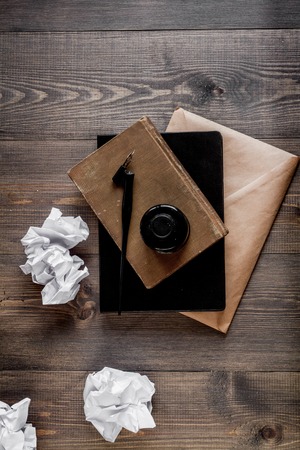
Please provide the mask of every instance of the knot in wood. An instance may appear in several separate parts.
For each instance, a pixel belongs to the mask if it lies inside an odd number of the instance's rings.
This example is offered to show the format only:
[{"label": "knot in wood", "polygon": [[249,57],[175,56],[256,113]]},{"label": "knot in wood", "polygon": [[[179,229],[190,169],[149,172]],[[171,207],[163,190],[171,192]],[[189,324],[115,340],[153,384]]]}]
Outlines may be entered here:
[{"label": "knot in wood", "polygon": [[279,443],[282,439],[282,427],[279,425],[274,426],[276,427],[269,426],[271,425],[265,425],[260,431],[260,433],[263,439],[267,441],[273,440],[277,443]]},{"label": "knot in wood", "polygon": [[96,311],[96,303],[93,301],[88,301],[79,309],[78,314],[79,319],[84,320],[88,319],[93,317]]}]

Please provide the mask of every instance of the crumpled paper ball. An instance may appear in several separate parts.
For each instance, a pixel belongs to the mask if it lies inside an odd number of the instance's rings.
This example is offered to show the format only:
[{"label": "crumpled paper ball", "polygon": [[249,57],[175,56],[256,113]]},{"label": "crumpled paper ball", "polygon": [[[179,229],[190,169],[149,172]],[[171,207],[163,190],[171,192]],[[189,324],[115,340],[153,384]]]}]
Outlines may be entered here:
[{"label": "crumpled paper ball", "polygon": [[123,427],[130,431],[136,433],[142,428],[152,428],[156,426],[151,414],[152,408],[151,400],[155,390],[154,384],[149,380],[147,376],[136,373],[123,371],[106,367],[100,371],[89,375],[86,380],[83,396],[84,400],[84,409],[86,420],[91,422],[107,442],[114,442]]},{"label": "crumpled paper ball", "polygon": [[43,304],[63,304],[75,298],[79,290],[81,280],[89,275],[88,268],[78,269],[85,263],[82,259],[75,255],[71,256],[69,250],[74,247],[80,242],[87,239],[89,232],[88,225],[79,217],[62,217],[61,211],[53,207],[50,214],[41,227],[29,227],[27,234],[20,240],[25,249],[25,253],[27,256],[27,262],[19,267],[26,274],[32,274],[32,282],[46,286],[42,289],[42,300]]},{"label": "crumpled paper ball", "polygon": [[28,414],[29,405],[31,400],[29,398],[25,398],[11,406],[1,401],[0,402],[0,450],[35,450],[37,445],[35,428],[30,424],[26,423]]}]

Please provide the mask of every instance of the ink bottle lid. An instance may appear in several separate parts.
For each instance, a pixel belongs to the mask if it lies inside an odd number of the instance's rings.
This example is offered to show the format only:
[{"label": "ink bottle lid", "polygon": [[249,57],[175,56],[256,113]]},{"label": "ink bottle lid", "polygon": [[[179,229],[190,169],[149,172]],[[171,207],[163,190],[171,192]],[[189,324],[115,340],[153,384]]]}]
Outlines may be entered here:
[{"label": "ink bottle lid", "polygon": [[166,204],[159,204],[161,205],[156,205],[147,210],[143,216],[140,223],[140,232],[143,240],[147,246],[159,253],[173,253],[179,250],[186,242],[189,236],[190,226],[187,218],[177,207]]}]

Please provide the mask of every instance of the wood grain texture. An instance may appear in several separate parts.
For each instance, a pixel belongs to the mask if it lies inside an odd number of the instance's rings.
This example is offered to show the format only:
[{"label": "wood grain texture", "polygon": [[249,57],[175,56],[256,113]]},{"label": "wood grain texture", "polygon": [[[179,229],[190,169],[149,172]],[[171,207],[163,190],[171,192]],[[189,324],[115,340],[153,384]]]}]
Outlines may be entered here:
[{"label": "wood grain texture", "polygon": [[149,1],[145,0],[100,0],[89,0],[88,3],[80,0],[26,0],[0,0],[0,30],[9,31],[60,31],[121,30],[146,30],[175,29],[182,30],[193,29],[246,28],[299,28],[300,9],[298,0],[275,0],[271,2],[267,0],[241,0],[237,1],[227,0],[220,2],[216,0],[153,0]]},{"label": "wood grain texture", "polygon": [[[168,313],[122,313],[121,317],[114,313],[95,314],[87,320],[79,319],[80,309],[74,303],[54,306],[42,306],[40,296],[41,287],[33,284],[29,276],[23,275],[18,267],[19,260],[15,258],[1,258],[1,293],[0,351],[2,355],[0,370],[97,370],[97,361],[103,365],[124,367],[128,370],[171,370],[175,371],[228,370],[300,370],[298,346],[300,329],[299,301],[298,255],[263,255],[259,261],[234,320],[227,337],[176,312]],[[90,300],[98,302],[95,259],[87,258],[86,263],[92,274],[87,281],[91,286]]]},{"label": "wood grain texture", "polygon": [[[171,448],[177,450],[189,449],[218,450],[230,449],[234,450],[247,450],[261,448],[287,448],[291,450],[297,450],[300,444],[299,435],[298,408],[300,385],[300,375],[296,373],[258,372],[227,372],[221,371],[194,373],[184,372],[161,372],[143,371],[155,384],[156,392],[153,397],[153,415],[157,428],[141,430],[137,435],[123,429],[114,445],[115,449],[160,449]],[[44,450],[69,449],[109,449],[112,445],[104,440],[92,425],[84,419],[82,393],[88,372],[84,371],[72,372],[50,372],[33,371],[29,372],[4,371],[0,376],[0,397],[9,404],[15,402],[27,395],[32,399],[28,419],[37,429],[38,447]],[[52,395],[49,385],[55,386],[56,396]],[[100,371],[103,366],[100,360],[97,367]]]},{"label": "wood grain texture", "polygon": [[[81,141],[67,140],[65,141],[0,141],[1,172],[0,187],[0,205],[2,213],[0,217],[0,223],[3,238],[0,245],[1,251],[5,254],[21,255],[20,239],[24,236],[29,226],[40,226],[48,215],[52,206],[60,208],[64,215],[80,216],[87,222],[90,229],[90,237],[86,242],[79,244],[82,254],[98,254],[97,222],[96,217],[78,190],[67,175],[67,171],[86,156],[96,149],[96,145],[94,140]],[[287,192],[263,251],[267,253],[298,253],[300,244],[298,220],[299,214],[300,173],[298,169]],[[294,154],[300,154],[300,139],[272,140],[266,141]]]},{"label": "wood grain texture", "polygon": [[4,33],[0,35],[2,74],[2,111],[0,116],[1,126],[0,132],[3,139],[73,139],[94,138],[97,133],[115,133],[121,131],[144,115],[148,115],[158,129],[165,129],[174,109],[179,106],[258,138],[299,137],[299,52],[298,47],[300,30],[227,30],[217,31],[122,32],[60,33]]},{"label": "wood grain texture", "polygon": [[[87,373],[108,366],[145,373],[156,385],[153,413],[157,428],[133,434],[123,430],[113,447],[117,449],[244,450],[273,448],[295,450],[300,449],[299,408],[299,317],[299,168],[286,195],[229,331],[225,336],[178,313],[149,313],[99,314],[98,243],[97,220],[67,175],[67,170],[95,149],[96,135],[120,132],[144,115],[149,115],[159,130],[164,131],[175,108],[179,106],[299,155],[299,23],[300,2],[293,0],[223,0],[138,0],[52,0],[0,0],[0,210],[0,399],[11,404],[27,396],[32,399],[28,419],[37,429],[39,450],[91,450],[112,448],[84,418],[82,392]],[[31,225],[41,225],[53,206],[60,207],[64,214],[81,216],[88,223],[91,233],[89,239],[75,247],[74,252],[83,258],[90,271],[77,300],[65,305],[42,307],[39,287],[17,267],[26,261],[20,239]]]}]

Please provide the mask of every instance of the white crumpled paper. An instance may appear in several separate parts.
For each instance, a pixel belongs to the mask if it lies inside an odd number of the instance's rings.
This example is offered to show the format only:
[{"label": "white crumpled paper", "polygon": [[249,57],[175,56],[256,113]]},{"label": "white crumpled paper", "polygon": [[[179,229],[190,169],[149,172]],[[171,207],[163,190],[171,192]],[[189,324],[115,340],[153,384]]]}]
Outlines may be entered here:
[{"label": "white crumpled paper", "polygon": [[9,405],[1,401],[0,402],[0,450],[35,450],[37,445],[35,428],[30,424],[26,423],[30,401],[29,397],[24,399],[10,407]]},{"label": "white crumpled paper", "polygon": [[135,433],[142,428],[153,428],[156,426],[151,414],[152,408],[151,399],[155,391],[154,384],[149,380],[147,376],[136,373],[123,371],[106,367],[99,372],[88,375],[85,386],[83,396],[85,404],[84,409],[86,420],[91,422],[107,442],[114,442],[123,427]]},{"label": "white crumpled paper", "polygon": [[79,284],[81,280],[89,275],[87,268],[79,269],[85,262],[77,256],[71,256],[69,250],[74,247],[80,242],[87,239],[89,232],[88,225],[79,217],[62,217],[61,211],[56,208],[52,208],[51,212],[41,227],[29,227],[27,234],[20,240],[25,249],[25,253],[27,256],[27,262],[19,267],[26,275],[31,273],[33,282],[38,284],[45,285],[42,291],[42,298],[43,304],[63,304],[74,299],[80,288]]}]

